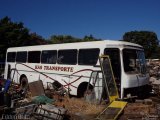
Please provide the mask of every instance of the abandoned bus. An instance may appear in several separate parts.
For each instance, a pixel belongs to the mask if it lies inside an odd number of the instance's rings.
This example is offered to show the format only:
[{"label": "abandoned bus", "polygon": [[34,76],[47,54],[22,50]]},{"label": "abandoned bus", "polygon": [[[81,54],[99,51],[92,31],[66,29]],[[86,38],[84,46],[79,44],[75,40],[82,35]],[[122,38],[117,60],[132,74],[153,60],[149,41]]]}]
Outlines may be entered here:
[{"label": "abandoned bus", "polygon": [[[10,48],[7,50],[6,57],[5,75],[5,79],[12,79],[18,83],[26,83],[34,81],[39,80],[39,79],[43,81],[44,86],[46,86],[47,82],[53,82],[57,81],[63,85],[67,90],[70,89],[70,95],[76,95],[82,97],[86,89],[92,72],[95,71],[101,70],[99,64],[98,57],[103,54],[104,55],[109,55],[115,80],[117,85],[120,96],[122,99],[128,95],[134,96],[140,93],[145,94],[148,87],[149,81],[149,76],[146,70],[145,56],[142,46],[135,44],[127,42],[108,40],[102,41],[84,42],[72,43],[58,44],[33,46],[19,47]],[[98,80],[102,80],[102,76],[100,75]],[[91,86],[93,83],[91,81]]]}]

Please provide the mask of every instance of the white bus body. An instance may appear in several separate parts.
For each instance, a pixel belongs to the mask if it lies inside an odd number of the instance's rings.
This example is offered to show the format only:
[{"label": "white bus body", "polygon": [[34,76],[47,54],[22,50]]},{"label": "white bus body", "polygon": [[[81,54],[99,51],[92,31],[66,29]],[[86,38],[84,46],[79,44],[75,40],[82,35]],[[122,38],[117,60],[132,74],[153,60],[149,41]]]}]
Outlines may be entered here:
[{"label": "white bus body", "polygon": [[[123,98],[128,94],[134,95],[138,94],[142,92],[146,92],[146,89],[149,83],[149,76],[146,71],[146,67],[144,53],[142,46],[135,44],[127,42],[108,40],[102,41],[85,42],[71,43],[60,44],[42,45],[36,46],[16,47],[7,49],[5,72],[5,79],[12,79],[19,84],[21,80],[25,78],[29,82],[41,79],[46,87],[46,82],[54,82],[55,80],[61,83],[66,89],[71,89],[70,94],[75,95],[83,96],[84,90],[85,90],[92,72],[100,69],[98,58],[101,54],[106,54],[110,56],[113,71],[116,81],[120,93],[120,97]],[[102,80],[101,76],[99,79]]]}]

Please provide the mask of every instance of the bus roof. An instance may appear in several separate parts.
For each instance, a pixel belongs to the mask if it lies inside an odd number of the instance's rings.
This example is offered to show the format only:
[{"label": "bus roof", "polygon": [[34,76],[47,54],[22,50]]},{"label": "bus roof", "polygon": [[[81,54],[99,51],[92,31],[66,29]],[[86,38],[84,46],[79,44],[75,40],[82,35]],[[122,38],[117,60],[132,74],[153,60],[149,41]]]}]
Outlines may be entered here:
[{"label": "bus roof", "polygon": [[[100,40],[102,41],[97,41],[83,42],[67,43],[55,44],[39,45],[31,46],[15,47],[8,48],[7,52],[8,51],[19,51],[34,50],[40,50],[55,49],[73,49],[88,48],[94,48],[107,47],[111,46],[112,47],[133,47],[142,49],[143,47],[137,44],[128,42],[121,41],[111,40]],[[53,47],[54,45],[54,49]]]}]

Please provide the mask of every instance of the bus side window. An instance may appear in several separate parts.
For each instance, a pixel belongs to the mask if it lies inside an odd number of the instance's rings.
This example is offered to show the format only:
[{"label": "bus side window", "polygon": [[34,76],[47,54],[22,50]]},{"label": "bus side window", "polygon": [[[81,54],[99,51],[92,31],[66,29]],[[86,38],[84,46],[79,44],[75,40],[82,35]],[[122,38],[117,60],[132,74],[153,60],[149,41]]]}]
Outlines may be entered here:
[{"label": "bus side window", "polygon": [[66,50],[59,50],[58,52],[58,56],[57,63],[60,64],[68,64],[73,65],[77,64],[77,49],[70,49]]},{"label": "bus side window", "polygon": [[63,64],[63,61],[62,63],[64,56],[60,55],[62,56],[59,56],[57,61],[59,64]]},{"label": "bus side window", "polygon": [[16,54],[16,52],[8,52],[7,55],[7,62],[15,62]]},{"label": "bus side window", "polygon": [[39,51],[29,51],[28,54],[28,63],[40,63],[40,56],[41,52]]},{"label": "bus side window", "polygon": [[91,49],[80,49],[79,51],[78,60],[78,64],[81,65],[96,65],[99,55],[100,50],[98,48],[95,48]]},{"label": "bus side window", "polygon": [[42,52],[41,59],[41,63],[48,64],[56,64],[57,58],[57,51],[55,50],[45,50],[43,51]]},{"label": "bus side window", "polygon": [[22,52],[17,52],[16,61],[16,62],[20,62],[25,63],[27,60],[27,52],[25,51],[20,51]]}]

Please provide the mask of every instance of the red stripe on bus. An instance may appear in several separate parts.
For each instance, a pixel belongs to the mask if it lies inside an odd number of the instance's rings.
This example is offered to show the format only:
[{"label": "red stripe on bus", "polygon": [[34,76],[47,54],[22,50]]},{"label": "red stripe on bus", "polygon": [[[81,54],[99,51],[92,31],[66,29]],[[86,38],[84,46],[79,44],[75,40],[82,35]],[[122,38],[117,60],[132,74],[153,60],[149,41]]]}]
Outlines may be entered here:
[{"label": "red stripe on bus", "polygon": [[72,75],[73,75],[79,72],[86,71],[94,71],[91,69],[83,69],[78,71],[77,71],[71,74]]},{"label": "red stripe on bus", "polygon": [[[52,78],[41,72],[33,68],[22,63],[21,64],[23,65],[41,74],[45,76],[54,81],[59,81]],[[67,85],[68,87],[69,85],[75,88],[78,88],[72,85],[74,83],[83,77],[84,76],[80,76],[80,77],[70,83],[66,83],[66,85],[62,85],[67,89]],[[86,71],[94,71],[91,69],[83,69],[78,71],[77,71],[71,74],[71,75],[75,74],[79,72]],[[70,75],[69,74],[69,76],[70,76]]]}]

